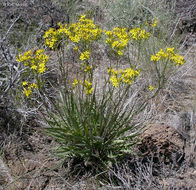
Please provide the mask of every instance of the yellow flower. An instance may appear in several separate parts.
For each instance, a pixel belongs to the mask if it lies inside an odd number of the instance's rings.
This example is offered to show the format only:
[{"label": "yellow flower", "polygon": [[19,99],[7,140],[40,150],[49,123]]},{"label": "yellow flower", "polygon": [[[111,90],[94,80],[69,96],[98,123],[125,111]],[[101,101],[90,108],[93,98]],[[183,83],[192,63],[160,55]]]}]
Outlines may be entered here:
[{"label": "yellow flower", "polygon": [[157,20],[154,20],[152,24],[152,27],[156,27],[158,22]]},{"label": "yellow flower", "polygon": [[22,55],[18,55],[16,58],[17,63],[18,62],[22,62]]},{"label": "yellow flower", "polygon": [[109,38],[112,37],[113,34],[112,31],[104,31],[104,32]]},{"label": "yellow flower", "polygon": [[149,87],[148,85],[148,89],[151,91],[155,90],[154,89],[154,87],[150,85]]},{"label": "yellow flower", "polygon": [[86,15],[81,15],[80,19],[85,19],[86,17]]},{"label": "yellow flower", "polygon": [[108,43],[109,45],[112,41],[112,40],[108,38],[105,40],[106,45]]},{"label": "yellow flower", "polygon": [[152,61],[156,62],[160,60],[160,57],[153,55],[151,55],[151,61]]},{"label": "yellow flower", "polygon": [[45,64],[46,63],[41,63],[39,64],[38,73],[40,74],[44,73],[46,69]]},{"label": "yellow flower", "polygon": [[155,55],[158,57],[160,57],[160,59],[163,58],[167,58],[168,56],[169,55],[162,50],[164,49],[160,49],[160,51]]},{"label": "yellow flower", "polygon": [[84,61],[82,60],[88,60],[90,56],[90,52],[88,51],[86,51],[82,53],[81,52],[80,59],[80,60]]},{"label": "yellow flower", "polygon": [[115,88],[116,87],[119,85],[119,82],[116,76],[112,76],[111,75],[110,80]]},{"label": "yellow flower", "polygon": [[45,53],[44,52],[44,50],[42,49],[37,49],[39,50],[35,50],[35,54],[37,55]]},{"label": "yellow flower", "polygon": [[120,42],[118,41],[114,41],[112,44],[112,48],[116,48],[114,47],[118,48],[120,46]]},{"label": "yellow flower", "polygon": [[121,70],[120,68],[119,73],[122,74],[123,72],[122,68]]},{"label": "yellow flower", "polygon": [[178,54],[176,54],[170,58],[171,61],[175,63],[175,65],[181,66],[182,65],[185,63],[184,57]]},{"label": "yellow flower", "polygon": [[63,28],[63,25],[59,22],[56,24],[61,28]]},{"label": "yellow flower", "polygon": [[78,80],[76,79],[75,78],[73,83],[72,83],[74,87],[78,84]]},{"label": "yellow flower", "polygon": [[78,51],[78,47],[76,45],[73,49],[76,51]]},{"label": "yellow flower", "polygon": [[117,76],[118,72],[119,71],[109,68],[108,71],[109,74],[113,74],[113,75]]},{"label": "yellow flower", "polygon": [[28,89],[24,88],[23,94],[28,98],[32,93],[31,87],[29,85]]},{"label": "yellow flower", "polygon": [[27,80],[26,82],[25,80],[22,84],[23,86],[27,86],[28,84]]},{"label": "yellow flower", "polygon": [[37,70],[37,66],[36,65],[32,65],[31,68],[33,70]]},{"label": "yellow flower", "polygon": [[32,87],[37,89],[38,87],[38,85],[34,83],[33,82]]},{"label": "yellow flower", "polygon": [[170,55],[174,55],[174,47],[172,48],[166,48],[166,52]]},{"label": "yellow flower", "polygon": [[117,53],[119,54],[117,55],[123,55],[122,51],[119,50]]},{"label": "yellow flower", "polygon": [[88,86],[92,86],[92,83],[87,81],[86,79],[85,82],[86,83],[84,83],[86,87]]},{"label": "yellow flower", "polygon": [[91,89],[86,89],[85,92],[87,95],[91,95],[93,91],[93,88],[89,88]]},{"label": "yellow flower", "polygon": [[27,57],[32,55],[32,51],[30,50],[24,53],[24,57]]}]

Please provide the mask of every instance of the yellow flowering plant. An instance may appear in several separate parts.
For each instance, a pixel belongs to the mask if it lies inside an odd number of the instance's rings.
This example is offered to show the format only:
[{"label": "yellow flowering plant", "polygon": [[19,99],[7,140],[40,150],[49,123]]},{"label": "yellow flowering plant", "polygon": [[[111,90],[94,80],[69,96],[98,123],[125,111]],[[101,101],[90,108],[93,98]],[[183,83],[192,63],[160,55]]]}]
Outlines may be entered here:
[{"label": "yellow flowering plant", "polygon": [[157,77],[158,85],[161,89],[162,88],[164,84],[166,79],[169,75],[170,72],[174,66],[182,66],[185,62],[184,57],[176,53],[175,54],[175,49],[173,46],[172,48],[168,47],[165,50],[161,49],[155,54],[153,56],[152,54],[150,59],[152,63],[154,63],[153,65],[157,73]]},{"label": "yellow flowering plant", "polygon": [[114,28],[110,31],[104,31],[104,32],[106,36],[105,43],[108,44],[112,51],[116,53],[117,55],[121,56],[125,50],[127,46],[130,39],[129,34],[128,36],[127,30],[126,28],[122,28],[116,27]]},{"label": "yellow flowering plant", "polygon": [[[16,59],[16,61],[22,63],[25,69],[23,73],[25,77],[25,81],[22,82],[23,89],[23,93],[25,96],[25,97],[29,98],[30,94],[31,96],[34,88],[34,90],[40,88],[42,88],[41,87],[43,80],[41,76],[46,70],[46,65],[48,61],[49,57],[45,54],[43,49],[39,49],[34,51],[30,50],[28,51],[23,54],[19,54]],[[35,81],[36,81],[36,83],[34,82],[31,81]],[[30,81],[26,81],[29,80],[31,80]]]},{"label": "yellow flowering plant", "polygon": [[[53,111],[47,110],[47,102],[43,102],[46,107],[47,113],[43,112],[47,126],[46,131],[49,135],[55,138],[59,144],[56,150],[57,154],[65,160],[68,158],[79,160],[84,167],[94,169],[98,172],[123,156],[132,152],[133,145],[137,142],[137,137],[144,123],[138,123],[134,120],[145,108],[148,104],[148,101],[157,95],[166,82],[166,72],[171,71],[171,65],[181,66],[184,62],[183,57],[175,53],[174,48],[167,48],[145,58],[154,70],[158,78],[158,85],[150,84],[146,85],[148,94],[138,100],[131,102],[128,101],[129,96],[136,90],[136,83],[144,74],[143,69],[136,65],[126,64],[121,62],[126,55],[130,44],[134,46],[137,41],[140,45],[150,38],[150,34],[147,30],[139,28],[133,28],[129,29],[125,28],[115,27],[111,30],[105,30],[102,34],[102,29],[94,24],[93,20],[89,19],[86,15],[81,15],[78,21],[69,25],[65,25],[59,24],[60,29],[50,29],[44,33],[45,44],[58,58],[58,68],[59,77],[58,90],[59,94],[54,98],[48,99],[54,107]],[[108,67],[102,86],[100,87],[95,76],[95,67],[94,44],[101,44],[100,38],[104,44],[116,57],[116,63],[108,57],[110,61],[106,67]],[[17,61],[22,62],[37,80],[46,69],[46,64],[48,61],[48,56],[44,54],[44,50],[37,50],[36,52],[28,51],[22,55],[18,56]],[[77,73],[73,72],[69,64],[66,64],[67,53],[69,49],[73,49],[79,69]],[[39,83],[34,83],[28,80],[23,81],[24,93],[27,97],[30,97],[33,89],[39,88]],[[138,53],[140,57],[145,56]],[[138,56],[136,60],[141,60]],[[151,82],[156,84],[156,80]],[[49,80],[48,84],[53,83]],[[138,96],[142,96],[137,92]]]},{"label": "yellow flowering plant", "polygon": [[139,27],[135,28],[134,28],[129,31],[129,36],[130,34],[131,39],[136,40],[142,40],[142,39],[146,40],[150,37],[150,33],[148,32],[144,29],[138,28]]},{"label": "yellow flowering plant", "polygon": [[114,87],[116,87],[120,84],[122,83],[130,85],[132,84],[132,81],[136,81],[135,80],[139,75],[139,71],[137,70],[133,70],[135,69],[130,68],[123,70],[121,69],[118,71],[114,69],[110,69],[109,67],[108,72],[110,76],[110,81]]},{"label": "yellow flowering plant", "polygon": [[66,24],[64,26],[60,23],[58,23],[59,29],[50,28],[48,31],[46,31],[43,37],[45,39],[45,43],[48,47],[52,49],[56,49],[64,39],[64,43],[65,42],[69,35],[70,34]]},{"label": "yellow flowering plant", "polygon": [[[114,55],[117,62],[118,62],[118,60],[122,58],[126,52],[129,55],[130,52],[138,59],[140,58],[141,48],[141,44],[142,44],[147,40],[150,38],[150,33],[148,32],[148,28],[143,27],[139,28],[140,27],[126,28],[115,27],[111,30],[106,30],[104,31],[105,37],[105,42],[107,46],[108,48],[109,46],[109,53],[112,53],[109,55]],[[130,66],[132,67],[134,64],[130,57],[131,56],[128,56]]]}]

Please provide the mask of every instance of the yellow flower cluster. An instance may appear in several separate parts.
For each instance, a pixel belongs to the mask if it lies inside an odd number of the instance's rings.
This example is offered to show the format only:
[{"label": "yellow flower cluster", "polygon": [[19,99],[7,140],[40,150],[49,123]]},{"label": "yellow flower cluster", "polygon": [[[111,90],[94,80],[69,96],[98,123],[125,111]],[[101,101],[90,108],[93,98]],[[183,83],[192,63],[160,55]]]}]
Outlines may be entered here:
[{"label": "yellow flower cluster", "polygon": [[[81,42],[80,41],[88,43],[94,40],[98,40],[101,36],[102,31],[99,27],[95,25],[91,19],[87,19],[86,16],[87,15],[81,15],[81,16],[78,22],[72,24],[68,27],[65,23],[64,27],[61,23],[58,23],[58,24],[60,28],[58,29],[51,28],[47,31],[45,32],[44,36],[43,36],[45,40],[45,44],[52,49],[55,49],[62,40],[63,39],[67,39],[69,38],[72,42],[77,43]],[[75,51],[77,48],[78,47],[75,47]]]},{"label": "yellow flower cluster", "polygon": [[32,94],[32,90],[33,88],[36,89],[38,88],[38,85],[34,83],[30,84],[26,81],[25,81],[22,83],[24,88],[23,94],[27,97],[28,97]]},{"label": "yellow flower cluster", "polygon": [[150,37],[150,33],[146,32],[146,30],[144,29],[138,28],[134,28],[129,31],[130,38],[132,38],[134,40],[140,40],[145,39],[145,40],[149,38]]},{"label": "yellow flower cluster", "polygon": [[131,81],[135,80],[137,76],[138,77],[140,73],[138,70],[134,70],[131,68],[127,68],[129,69],[124,70],[122,74],[122,78],[124,83],[129,83],[127,84],[131,85]]},{"label": "yellow flower cluster", "polygon": [[48,56],[44,54],[44,50],[42,49],[38,49],[33,52],[30,50],[24,53],[24,55],[20,54],[21,55],[17,56],[16,61],[19,62],[24,63],[25,66],[38,73],[39,74],[41,74],[45,72],[46,68],[46,66],[45,66],[48,61]]},{"label": "yellow flower cluster", "polygon": [[170,61],[174,63],[174,64],[179,66],[184,64],[185,62],[184,57],[178,54],[173,55],[175,56],[171,56]]},{"label": "yellow flower cluster", "polygon": [[72,83],[74,87],[78,85],[80,83],[81,84],[83,82],[76,80],[78,79],[74,79],[74,82]]},{"label": "yellow flower cluster", "polygon": [[151,61],[156,62],[158,62],[160,60],[168,60],[175,64],[176,65],[181,66],[179,65],[183,65],[185,61],[183,56],[179,55],[180,54],[175,54],[174,50],[174,46],[173,48],[166,48],[166,51],[163,51],[163,49],[160,49],[160,51],[154,55],[151,55]]},{"label": "yellow flower cluster", "polygon": [[102,30],[96,25],[95,25],[91,19],[87,19],[86,16],[87,15],[81,15],[79,22],[71,24],[69,28],[69,37],[72,42],[79,43],[81,41],[86,41],[84,42],[88,43],[94,40],[94,41],[98,40],[101,36]]},{"label": "yellow flower cluster", "polygon": [[128,33],[126,28],[122,28],[116,27],[112,29],[114,30],[108,31],[104,31],[104,32],[106,36],[106,41],[105,39],[106,44],[110,44],[109,45],[113,51],[117,53],[119,55],[123,55],[123,51],[124,51],[128,44],[130,39],[137,40],[147,39],[151,36],[150,35],[145,29],[137,28],[130,29]]},{"label": "yellow flower cluster", "polygon": [[88,60],[90,56],[90,52],[88,51],[84,51],[86,52],[82,52],[80,55],[80,60],[85,61],[83,60]]},{"label": "yellow flower cluster", "polygon": [[69,35],[69,31],[66,24],[64,26],[60,23],[58,23],[58,26],[61,28],[57,29],[51,28],[47,31],[45,33],[43,37],[45,40],[45,44],[52,49],[55,49],[63,38],[66,39]]},{"label": "yellow flower cluster", "polygon": [[124,28],[114,27],[116,28],[112,28],[114,29],[110,31],[104,31],[104,32],[107,37],[105,41],[107,45],[108,43],[109,45],[112,49],[113,50],[119,55],[123,55],[123,52],[127,46],[128,43],[130,39],[127,33],[126,28]]},{"label": "yellow flower cluster", "polygon": [[92,82],[88,82],[86,79],[83,83],[80,79],[79,81],[76,79],[75,78],[73,83],[72,83],[75,88],[78,84],[79,84],[83,85],[85,88],[85,92],[87,95],[91,95],[93,91],[92,84]]},{"label": "yellow flower cluster", "polygon": [[[32,52],[31,50],[28,51],[23,54],[19,54],[16,59],[17,63],[18,62],[24,63],[25,67],[29,68],[29,69],[34,72],[32,73],[38,75],[44,73],[46,70],[46,64],[48,61],[49,57],[45,54],[43,49],[39,49]],[[34,87],[34,89],[38,88],[38,85],[34,83],[30,84],[26,81],[25,81],[21,84],[23,84],[23,92],[26,97],[28,97],[32,94],[32,90]]]},{"label": "yellow flower cluster", "polygon": [[131,85],[132,81],[133,81],[139,76],[140,72],[138,70],[134,70],[131,68],[126,69],[124,70],[120,69],[119,71],[114,69],[109,68],[108,71],[108,72],[110,76],[110,80],[114,87],[116,87],[122,82],[126,84],[127,84]]}]

